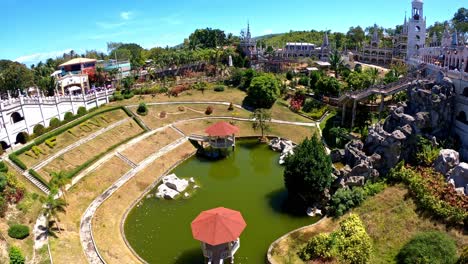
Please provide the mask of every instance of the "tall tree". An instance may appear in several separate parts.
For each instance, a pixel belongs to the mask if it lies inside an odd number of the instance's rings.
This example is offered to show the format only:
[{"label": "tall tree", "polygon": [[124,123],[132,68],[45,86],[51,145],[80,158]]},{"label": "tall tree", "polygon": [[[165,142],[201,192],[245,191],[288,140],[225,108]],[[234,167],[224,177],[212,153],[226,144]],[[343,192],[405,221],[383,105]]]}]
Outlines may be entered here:
[{"label": "tall tree", "polygon": [[29,87],[34,84],[34,79],[33,72],[24,65],[17,62],[6,60],[0,60],[0,92],[12,91],[15,95],[18,89],[22,90]]},{"label": "tall tree", "polygon": [[251,116],[251,120],[252,118],[253,120],[252,126],[255,131],[260,130],[261,132],[261,138],[263,141],[264,137],[264,132],[270,130],[271,114],[268,110],[261,108],[255,110]]},{"label": "tall tree", "polygon": [[53,172],[51,173],[51,177],[50,184],[55,187],[59,189],[61,191],[65,201],[66,195],[66,185],[70,184],[71,182],[71,180],[65,172],[61,171],[59,172]]},{"label": "tall tree", "polygon": [[284,180],[289,195],[301,197],[309,206],[315,205],[317,203],[321,203],[325,200],[327,191],[330,188],[333,181],[332,172],[332,164],[330,156],[326,154],[325,148],[322,143],[317,137],[313,136],[311,139],[307,138],[294,149],[294,154],[287,157],[285,161]]},{"label": "tall tree", "polygon": [[274,76],[266,74],[261,76],[253,78],[251,83],[247,91],[249,104],[256,108],[271,108],[279,96],[280,94],[279,82]]},{"label": "tall tree", "polygon": [[60,228],[58,224],[59,219],[58,216],[59,213],[65,213],[67,209],[65,209],[68,204],[62,199],[61,198],[55,199],[55,195],[57,195],[57,189],[52,189],[50,193],[47,197],[42,199],[45,205],[44,208],[44,213],[49,223],[50,219],[54,220],[58,230],[59,230],[60,233]]},{"label": "tall tree", "polygon": [[359,48],[362,47],[362,44],[365,39],[365,33],[363,29],[359,26],[355,27],[351,27],[348,31],[347,33],[348,45],[350,47],[355,47]]},{"label": "tall tree", "polygon": [[458,10],[454,15],[452,22],[459,33],[462,33],[464,37],[465,43],[468,39],[468,9],[463,7],[458,9]]},{"label": "tall tree", "polygon": [[334,70],[335,74],[335,78],[338,78],[340,68],[343,66],[343,61],[342,57],[340,53],[336,48],[334,51],[330,53],[329,60],[330,65],[331,63],[331,68]]}]

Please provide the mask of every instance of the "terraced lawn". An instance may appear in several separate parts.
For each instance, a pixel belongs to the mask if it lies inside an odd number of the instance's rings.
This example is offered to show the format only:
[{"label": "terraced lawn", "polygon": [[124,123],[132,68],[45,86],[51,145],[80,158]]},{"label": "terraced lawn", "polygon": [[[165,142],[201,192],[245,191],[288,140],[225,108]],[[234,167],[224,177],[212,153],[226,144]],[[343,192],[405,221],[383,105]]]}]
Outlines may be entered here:
[{"label": "terraced lawn", "polygon": [[128,121],[102,134],[90,141],[77,147],[53,160],[38,172],[47,180],[50,180],[50,173],[61,171],[69,172],[75,169],[89,160],[99,155],[108,151],[108,149],[118,144],[143,132],[143,130],[134,120],[130,119]]},{"label": "terraced lawn", "polygon": [[119,110],[112,111],[97,115],[57,136],[56,137],[56,145],[52,148],[43,143],[37,146],[41,150],[41,154],[37,156],[30,150],[18,156],[20,160],[24,162],[28,168],[32,167],[50,156],[80,139],[84,138],[95,132],[123,119],[128,117],[126,113],[122,110],[118,109]]},{"label": "terraced lawn", "polygon": [[51,251],[54,263],[87,263],[80,241],[80,236],[79,232],[81,216],[92,201],[115,181],[127,172],[131,168],[127,164],[117,157],[113,157],[96,170],[88,175],[71,188],[66,195],[66,199],[69,204],[66,209],[66,214],[59,214],[60,227],[64,229],[59,235],[57,239],[53,238],[50,239]]},{"label": "terraced lawn", "polygon": [[153,153],[159,150],[163,147],[169,144],[182,137],[178,132],[171,128],[167,128],[162,131],[154,133],[154,134],[143,140],[142,140],[131,147],[127,149],[121,153],[128,158],[133,162],[137,164],[146,158]]}]

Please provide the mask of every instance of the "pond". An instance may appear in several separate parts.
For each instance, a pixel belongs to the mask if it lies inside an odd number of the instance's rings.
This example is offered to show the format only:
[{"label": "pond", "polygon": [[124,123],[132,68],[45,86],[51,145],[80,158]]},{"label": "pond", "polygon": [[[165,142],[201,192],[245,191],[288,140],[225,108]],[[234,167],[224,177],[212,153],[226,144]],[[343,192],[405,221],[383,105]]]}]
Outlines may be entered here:
[{"label": "pond", "polygon": [[242,140],[237,143],[236,149],[227,159],[212,161],[197,157],[193,157],[184,162],[172,171],[180,178],[188,178],[193,177],[201,187],[190,199],[168,200],[160,200],[154,197],[142,199],[138,207],[131,209],[124,226],[124,231],[127,239],[138,255],[150,263],[204,263],[200,243],[192,238],[190,223],[202,211],[221,206],[240,211],[248,224],[240,238],[240,247],[235,256],[235,263],[264,263],[269,245],[283,234],[300,227],[314,223],[318,219],[305,216],[296,216],[284,212],[283,205],[287,195],[283,180],[283,167],[278,165],[279,154],[270,150],[266,144],[257,143],[257,140]]}]

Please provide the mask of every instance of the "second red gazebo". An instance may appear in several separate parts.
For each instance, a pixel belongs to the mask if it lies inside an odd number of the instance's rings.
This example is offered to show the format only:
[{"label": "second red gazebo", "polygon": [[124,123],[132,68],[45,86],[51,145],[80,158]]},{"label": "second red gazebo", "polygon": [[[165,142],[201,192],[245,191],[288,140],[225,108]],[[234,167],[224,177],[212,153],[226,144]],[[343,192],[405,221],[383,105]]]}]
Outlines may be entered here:
[{"label": "second red gazebo", "polygon": [[239,237],[245,228],[246,227],[246,223],[240,212],[222,207],[221,207],[201,212],[192,222],[191,225],[193,237],[201,242],[204,255],[207,258],[213,263],[220,263],[222,260],[230,258],[232,264],[234,259],[234,255],[240,246],[240,241]]}]

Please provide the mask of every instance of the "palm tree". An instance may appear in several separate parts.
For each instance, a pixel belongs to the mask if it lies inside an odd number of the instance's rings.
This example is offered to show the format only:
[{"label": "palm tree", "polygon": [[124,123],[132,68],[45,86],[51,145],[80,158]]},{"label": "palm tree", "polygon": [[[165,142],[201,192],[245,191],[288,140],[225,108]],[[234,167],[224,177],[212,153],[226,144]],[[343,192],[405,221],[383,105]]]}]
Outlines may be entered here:
[{"label": "palm tree", "polygon": [[379,75],[379,72],[377,68],[370,68],[369,70],[369,74],[372,80],[372,84],[375,85]]},{"label": "palm tree", "polygon": [[42,202],[46,203],[45,204],[44,211],[43,211],[45,216],[46,216],[48,222],[50,222],[50,219],[54,219],[54,221],[56,225],[59,232],[60,234],[60,228],[58,225],[58,219],[59,221],[58,214],[61,213],[65,213],[66,211],[65,207],[68,205],[65,201],[66,200],[60,199],[62,198],[55,199],[55,195],[57,194],[57,190],[52,188],[50,193],[47,197],[42,199]]},{"label": "palm tree", "polygon": [[62,171],[58,172],[52,172],[51,175],[52,179],[51,177],[50,183],[52,186],[58,188],[62,193],[65,201],[66,185],[70,183],[71,183],[71,179],[69,178],[67,174]]},{"label": "palm tree", "polygon": [[330,53],[329,60],[330,65],[331,63],[331,67],[335,72],[335,78],[338,78],[338,73],[339,69],[343,66],[343,60],[338,50],[333,51],[335,52]]}]

